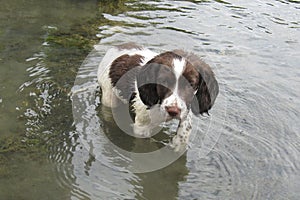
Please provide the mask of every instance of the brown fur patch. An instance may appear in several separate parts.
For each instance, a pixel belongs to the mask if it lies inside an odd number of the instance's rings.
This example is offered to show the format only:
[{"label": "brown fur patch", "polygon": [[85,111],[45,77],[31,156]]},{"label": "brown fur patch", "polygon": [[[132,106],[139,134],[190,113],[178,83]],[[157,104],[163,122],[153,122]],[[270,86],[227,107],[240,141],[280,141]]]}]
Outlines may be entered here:
[{"label": "brown fur patch", "polygon": [[199,74],[193,65],[191,65],[187,60],[186,66],[183,72],[182,76],[189,82],[191,86],[194,90],[198,89],[199,79]]},{"label": "brown fur patch", "polygon": [[119,90],[120,90],[120,94],[124,99],[129,100],[135,91],[134,85],[135,81],[135,78],[141,65],[142,61],[144,57],[140,55],[134,55],[130,56],[126,54],[115,59],[111,65],[109,73],[109,78],[110,76],[112,86],[115,87]]},{"label": "brown fur patch", "polygon": [[114,60],[110,67],[109,76],[111,79],[112,85],[115,86],[116,86],[116,84],[123,75],[132,69],[141,65],[142,61],[142,60],[144,57],[140,55],[136,55],[130,56],[128,54],[124,54],[126,55],[123,55]]},{"label": "brown fur patch", "polygon": [[176,59],[182,59],[182,57],[177,54],[173,52],[169,51],[170,52],[167,52],[160,54],[152,59],[147,63],[154,63],[164,65],[169,67],[173,67],[173,60]]}]

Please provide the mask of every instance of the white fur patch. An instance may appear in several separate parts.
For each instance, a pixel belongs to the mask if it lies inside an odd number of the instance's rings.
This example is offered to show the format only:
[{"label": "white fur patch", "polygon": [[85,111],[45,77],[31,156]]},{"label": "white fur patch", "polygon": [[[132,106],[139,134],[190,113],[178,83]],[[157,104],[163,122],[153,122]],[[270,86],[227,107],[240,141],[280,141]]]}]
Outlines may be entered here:
[{"label": "white fur patch", "polygon": [[178,80],[181,74],[182,74],[186,63],[185,59],[174,59],[173,62],[174,69],[175,75],[177,79]]},{"label": "white fur patch", "polygon": [[182,151],[186,149],[190,134],[191,134],[192,130],[191,114],[188,114],[186,118],[180,121],[180,123],[177,130],[177,133],[173,138],[170,144],[171,147],[177,152]]},{"label": "white fur patch", "polygon": [[[136,96],[133,101],[133,106],[135,113],[137,113],[135,117],[135,122],[133,126],[134,134],[138,137],[144,138],[149,137],[151,137],[153,133],[152,132],[153,129],[166,120],[166,116],[161,112],[160,107],[154,105],[151,109],[147,109],[147,107],[141,100],[141,99],[138,92]],[[137,87],[136,85],[136,89],[137,91]]]},{"label": "white fur patch", "polygon": [[161,109],[165,109],[165,107],[174,106],[176,105],[181,111],[180,118],[181,118],[185,117],[188,113],[187,107],[184,100],[179,96],[178,88],[179,78],[182,74],[184,70],[186,64],[186,60],[184,59],[175,59],[173,60],[174,72],[176,77],[176,81],[174,90],[172,95],[171,95],[167,98],[163,100],[162,104]]}]

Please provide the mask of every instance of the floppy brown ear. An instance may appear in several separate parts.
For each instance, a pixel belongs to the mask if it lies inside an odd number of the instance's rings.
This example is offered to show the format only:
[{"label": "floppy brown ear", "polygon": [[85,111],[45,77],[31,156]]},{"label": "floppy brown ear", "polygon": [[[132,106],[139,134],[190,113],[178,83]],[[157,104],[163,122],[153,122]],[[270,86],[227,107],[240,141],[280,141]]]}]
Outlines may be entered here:
[{"label": "floppy brown ear", "polygon": [[186,58],[187,61],[193,65],[198,72],[199,74],[199,80],[197,93],[196,93],[192,102],[191,108],[193,113],[196,115],[202,114],[204,113],[208,113],[208,111],[213,105],[218,94],[219,90],[218,82],[217,81],[212,70],[211,70],[210,66],[203,61],[197,56],[195,54],[186,52],[182,50],[174,50],[173,52],[181,56]]},{"label": "floppy brown ear", "polygon": [[[201,69],[199,73],[199,83],[197,92],[194,97],[191,108],[194,114],[196,115],[206,113],[208,113],[208,111],[213,105],[218,94],[219,90],[218,84],[216,80],[212,71],[210,70]],[[202,66],[197,66],[200,67]]]},{"label": "floppy brown ear", "polygon": [[151,107],[156,104],[160,102],[160,100],[157,91],[156,83],[156,79],[159,69],[159,64],[153,63],[149,63],[143,66],[142,66],[137,76],[137,83],[140,99],[141,97],[142,102],[150,108]]}]

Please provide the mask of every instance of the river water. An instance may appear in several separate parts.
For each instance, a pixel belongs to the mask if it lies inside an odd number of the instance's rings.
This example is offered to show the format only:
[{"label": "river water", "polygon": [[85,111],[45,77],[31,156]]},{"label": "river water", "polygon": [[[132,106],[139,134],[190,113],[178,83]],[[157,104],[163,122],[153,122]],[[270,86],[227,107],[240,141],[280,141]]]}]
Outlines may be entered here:
[{"label": "river water", "polygon": [[[0,13],[0,153],[0,199],[300,199],[300,138],[300,73],[299,69],[300,55],[300,2],[295,0],[266,0],[244,1],[229,0],[151,1],[93,1],[66,0],[60,1],[11,1],[1,2]],[[220,86],[220,93],[209,117],[194,118],[198,130],[187,152],[169,165],[152,171],[133,171],[126,166],[133,159],[121,150],[149,152],[165,146],[160,142],[169,139],[174,124],[152,140],[134,139],[123,133],[112,120],[112,113],[101,106],[99,89],[96,80],[97,66],[107,50],[113,45],[132,41],[159,52],[179,48],[196,53],[213,68]],[[95,46],[89,45],[91,40]]]}]

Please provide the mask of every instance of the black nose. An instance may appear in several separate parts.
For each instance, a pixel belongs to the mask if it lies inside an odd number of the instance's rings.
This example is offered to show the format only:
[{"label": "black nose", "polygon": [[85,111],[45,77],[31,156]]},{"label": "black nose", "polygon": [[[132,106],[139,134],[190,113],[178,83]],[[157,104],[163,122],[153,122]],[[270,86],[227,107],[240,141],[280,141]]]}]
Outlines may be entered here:
[{"label": "black nose", "polygon": [[166,110],[170,116],[175,117],[179,115],[181,111],[181,109],[180,109],[176,106],[168,106],[167,105]]}]

